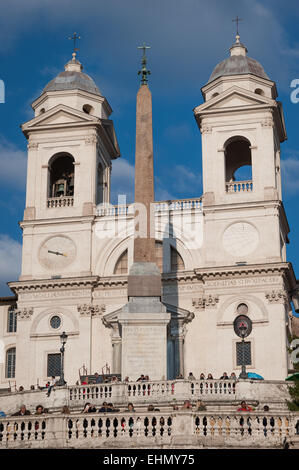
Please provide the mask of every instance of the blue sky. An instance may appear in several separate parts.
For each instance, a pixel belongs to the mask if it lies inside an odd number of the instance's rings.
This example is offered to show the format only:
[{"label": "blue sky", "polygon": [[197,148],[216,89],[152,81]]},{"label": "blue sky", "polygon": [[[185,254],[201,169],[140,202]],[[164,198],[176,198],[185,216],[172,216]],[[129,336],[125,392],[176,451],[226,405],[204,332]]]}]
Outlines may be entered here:
[{"label": "blue sky", "polygon": [[25,200],[26,142],[19,126],[33,116],[30,104],[41,92],[45,85],[62,70],[65,63],[71,58],[72,42],[66,39],[76,30],[81,36],[79,58],[86,72],[93,77],[114,110],[112,114],[122,155],[112,171],[113,197],[118,193],[126,193],[132,198],[135,131],[135,101],[138,84],[137,72],[140,67],[140,52],[136,47],[145,41],[152,46],[149,53],[150,85],[153,96],[153,112],[156,188],[156,199],[198,197],[202,192],[201,169],[201,139],[193,115],[193,108],[202,103],[201,88],[207,81],[215,65],[228,56],[228,50],[234,39],[235,29],[232,19],[237,15],[245,20],[240,25],[241,40],[248,48],[248,55],[261,62],[270,78],[276,81],[280,99],[283,103],[289,140],[282,145],[284,204],[291,229],[288,256],[297,273],[299,269],[299,223],[298,219],[299,171],[298,117],[299,105],[290,101],[290,82],[299,77],[299,5],[296,1],[216,0],[47,0],[2,0],[0,20],[0,77],[6,84],[6,102],[0,106],[0,295],[8,295],[5,281],[17,279],[20,270],[21,234],[17,221],[22,220]]}]

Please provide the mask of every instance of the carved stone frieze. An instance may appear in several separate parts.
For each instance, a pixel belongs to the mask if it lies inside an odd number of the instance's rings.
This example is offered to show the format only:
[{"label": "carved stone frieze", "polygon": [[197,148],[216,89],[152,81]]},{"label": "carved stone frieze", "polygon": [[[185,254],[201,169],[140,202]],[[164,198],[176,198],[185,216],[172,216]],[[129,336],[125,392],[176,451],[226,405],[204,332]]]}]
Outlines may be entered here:
[{"label": "carved stone frieze", "polygon": [[196,310],[198,310],[206,308],[214,308],[217,304],[219,302],[219,298],[218,295],[212,294],[208,294],[210,295],[203,296],[196,298],[192,299],[192,304]]},{"label": "carved stone frieze", "polygon": [[106,311],[106,307],[104,304],[98,305],[86,304],[82,304],[84,305],[78,305],[77,308],[81,316],[100,316]]},{"label": "carved stone frieze", "polygon": [[273,290],[265,293],[265,296],[269,303],[283,303],[287,302],[288,298],[288,295],[286,291],[282,290]]},{"label": "carved stone frieze", "polygon": [[16,314],[18,319],[26,320],[30,319],[33,313],[33,308],[29,307],[25,307],[27,308],[21,308],[23,309],[16,310]]}]

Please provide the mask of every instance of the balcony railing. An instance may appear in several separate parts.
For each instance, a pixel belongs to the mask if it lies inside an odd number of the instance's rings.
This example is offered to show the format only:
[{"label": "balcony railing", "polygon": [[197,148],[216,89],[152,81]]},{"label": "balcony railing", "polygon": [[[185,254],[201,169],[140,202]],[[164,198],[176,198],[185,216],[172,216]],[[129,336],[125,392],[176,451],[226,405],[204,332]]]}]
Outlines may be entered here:
[{"label": "balcony railing", "polygon": [[296,424],[298,417],[295,412],[254,412],[249,413],[237,412],[196,412],[188,410],[166,412],[147,412],[143,411],[110,413],[82,414],[77,413],[66,415],[59,414],[53,415],[0,418],[0,448],[101,448],[133,446],[137,448],[153,446],[163,448],[172,448],[176,446],[197,447],[203,446],[216,448],[237,447],[249,448],[282,447],[285,442],[292,443],[292,439],[296,437]]},{"label": "balcony railing", "polygon": [[253,184],[251,180],[247,180],[249,181],[239,181],[227,182],[226,185],[226,192],[231,194],[232,193],[248,192],[252,192],[253,188]]},{"label": "balcony railing", "polygon": [[67,207],[73,206],[74,202],[74,197],[72,196],[62,196],[60,197],[52,198],[48,198],[47,201],[47,206],[48,208]]}]

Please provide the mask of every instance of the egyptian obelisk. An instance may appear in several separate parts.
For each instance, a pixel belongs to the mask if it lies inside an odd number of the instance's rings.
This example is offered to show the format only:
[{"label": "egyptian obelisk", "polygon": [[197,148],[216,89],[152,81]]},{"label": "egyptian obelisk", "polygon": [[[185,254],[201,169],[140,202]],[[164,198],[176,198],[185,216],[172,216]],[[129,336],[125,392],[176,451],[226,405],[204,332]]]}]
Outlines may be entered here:
[{"label": "egyptian obelisk", "polygon": [[146,67],[146,57],[145,52],[147,46],[142,46],[143,51],[141,77],[141,84],[137,95],[136,118],[135,180],[134,251],[133,265],[130,269],[128,279],[128,302],[123,308],[118,317],[122,332],[122,377],[128,376],[134,381],[140,374],[149,375],[151,380],[163,380],[167,378],[167,325],[170,319],[170,315],[161,301],[161,276],[155,260],[154,209],[153,211],[154,194],[153,145],[152,116],[152,101],[147,78],[149,72]]}]

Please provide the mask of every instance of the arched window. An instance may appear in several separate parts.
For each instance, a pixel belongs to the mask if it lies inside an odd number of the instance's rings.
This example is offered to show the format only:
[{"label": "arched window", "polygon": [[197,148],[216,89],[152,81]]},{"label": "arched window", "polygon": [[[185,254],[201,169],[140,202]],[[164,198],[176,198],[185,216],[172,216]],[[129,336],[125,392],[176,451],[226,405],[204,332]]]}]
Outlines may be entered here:
[{"label": "arched window", "polygon": [[171,271],[174,272],[184,270],[185,268],[184,262],[181,256],[178,252],[174,247],[171,247]]},{"label": "arched window", "polygon": [[114,270],[114,274],[119,275],[123,275],[128,273],[128,250],[125,250],[119,258],[115,266]]},{"label": "arched window", "polygon": [[83,105],[83,108],[82,108],[85,113],[88,114],[92,114],[93,110],[93,107],[91,105],[87,104]]},{"label": "arched window", "polygon": [[212,98],[214,98],[220,94],[217,92],[215,92],[212,96]]},{"label": "arched window", "polygon": [[[252,189],[252,164],[250,143],[245,137],[237,136],[228,141],[225,146],[225,173],[226,189],[228,192],[251,191]],[[236,184],[239,182],[243,182],[243,184]]]},{"label": "arched window", "polygon": [[45,113],[45,108],[41,108],[39,113],[40,115]]},{"label": "arched window", "polygon": [[16,349],[15,347],[7,350],[6,354],[5,373],[5,377],[8,378],[13,378],[15,377],[16,357]]},{"label": "arched window", "polygon": [[263,90],[259,88],[257,88],[256,90],[255,88],[255,93],[260,95],[263,96],[265,95],[263,94],[265,94]]},{"label": "arched window", "polygon": [[66,153],[60,153],[53,156],[49,164],[49,170],[50,176],[49,180],[50,185],[49,190],[49,197],[74,196],[74,158],[70,154]]},{"label": "arched window", "polygon": [[[119,275],[123,275],[128,274],[128,250],[125,250],[119,258],[115,266],[114,270],[114,274]],[[175,248],[171,246],[170,250],[171,260],[171,271],[174,272],[184,270],[185,266],[182,258]],[[160,241],[156,241],[155,243],[156,263],[161,273],[163,272],[163,243]]]}]

